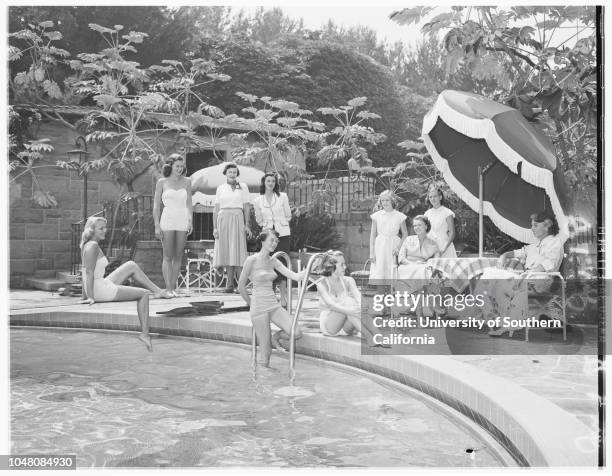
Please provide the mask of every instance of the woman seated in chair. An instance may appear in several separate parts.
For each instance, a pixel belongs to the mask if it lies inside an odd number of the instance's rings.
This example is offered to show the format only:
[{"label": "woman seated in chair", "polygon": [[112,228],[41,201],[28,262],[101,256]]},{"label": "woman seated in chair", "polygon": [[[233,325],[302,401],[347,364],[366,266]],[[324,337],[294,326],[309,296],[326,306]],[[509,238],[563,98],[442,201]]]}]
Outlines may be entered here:
[{"label": "woman seated in chair", "polygon": [[[431,224],[429,219],[423,215],[419,215],[413,218],[413,227],[415,234],[407,237],[399,251],[398,260],[398,280],[397,287],[399,291],[407,291],[410,293],[415,293],[421,290],[431,282],[431,274],[427,267],[427,260],[440,256],[440,250],[438,244],[427,235],[431,229]],[[425,315],[430,316],[434,314],[426,307],[419,310]],[[436,308],[436,313],[443,314],[443,309]]]},{"label": "woman seated in chair", "polygon": [[[149,311],[149,291],[153,293],[153,297],[171,298],[171,294],[161,289],[151,281],[135,262],[129,261],[121,265],[106,277],[104,275],[108,260],[100,248],[98,243],[105,238],[107,221],[102,217],[90,217],[85,225],[80,246],[82,254],[83,272],[83,288],[84,298],[82,302],[92,304],[99,302],[124,301],[137,301],[137,309],[141,327],[139,338],[150,352],[152,347],[148,329]],[[146,289],[122,285],[128,278],[132,278]]]},{"label": "woman seated in chair", "polygon": [[[346,269],[345,257],[341,251],[329,251],[325,256],[321,265],[324,278],[316,284],[319,296],[320,322],[320,330],[325,336],[351,335],[365,330],[371,340],[375,332],[374,327],[361,318],[361,297],[354,279],[345,275]],[[372,347],[391,347],[383,344],[371,344]]]},{"label": "woman seated in chair", "polygon": [[[527,292],[529,288],[537,292],[543,292],[548,290],[552,282],[551,278],[547,273],[555,272],[559,270],[563,257],[563,249],[564,241],[559,235],[559,228],[556,219],[552,213],[543,212],[531,215],[532,231],[536,241],[522,248],[504,253],[499,257],[498,268],[487,269],[481,276],[475,290],[475,294],[482,294],[485,290],[489,294],[490,300],[485,301],[484,316],[493,319],[507,316],[514,320],[523,320],[527,318],[528,308],[528,299]],[[510,258],[517,258],[523,262],[525,271],[519,273],[504,268]],[[499,336],[507,332],[511,335],[523,327],[502,327],[489,331],[490,336]],[[485,280],[496,280],[489,283]]]}]

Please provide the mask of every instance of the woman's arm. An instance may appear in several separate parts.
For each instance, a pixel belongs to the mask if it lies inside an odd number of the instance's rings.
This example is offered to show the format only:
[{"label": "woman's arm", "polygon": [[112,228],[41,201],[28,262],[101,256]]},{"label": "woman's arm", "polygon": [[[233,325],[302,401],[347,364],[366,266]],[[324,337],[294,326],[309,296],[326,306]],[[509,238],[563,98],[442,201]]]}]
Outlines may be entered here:
[{"label": "woman's arm", "polygon": [[374,263],[376,258],[375,255],[375,242],[377,235],[377,230],[376,221],[372,218],[372,222],[370,238],[370,260],[373,264]]},{"label": "woman's arm", "polygon": [[97,242],[89,242],[84,245],[82,257],[83,267],[86,272],[84,287],[84,292],[91,305],[95,302],[94,289],[94,272],[99,253],[99,246]]},{"label": "woman's arm", "polygon": [[274,259],[273,266],[274,264],[274,269],[280,273],[284,276],[294,281],[301,281],[306,275],[306,269],[303,269],[300,273],[296,273],[292,271],[282,264],[278,259]]},{"label": "woman's arm", "polygon": [[432,245],[432,254],[426,259],[436,258],[440,257],[442,252],[436,242],[434,241]]},{"label": "woman's arm", "polygon": [[506,262],[507,260],[515,257],[515,255],[514,251],[510,251],[503,253],[498,259],[498,266],[501,268],[505,267]]},{"label": "woman's arm", "polygon": [[218,224],[218,215],[220,210],[221,190],[224,184],[222,184],[217,187],[215,197],[213,213],[213,235],[214,239],[219,239]]},{"label": "woman's arm", "polygon": [[218,239],[219,238],[217,221],[218,219],[219,210],[220,206],[219,203],[215,203],[213,211],[213,235],[214,239]]},{"label": "woman's arm", "polygon": [[186,205],[188,212],[188,223],[189,227],[188,234],[191,234],[192,229],[193,217],[193,205],[192,192],[191,181],[187,178],[185,178],[186,182],[186,190],[187,194],[186,201]]},{"label": "woman's arm", "polygon": [[246,233],[247,237],[250,238],[252,237],[252,233],[250,225],[250,216],[251,204],[249,203],[244,203],[243,206],[243,213],[245,225]]},{"label": "woman's arm", "polygon": [[349,286],[349,294],[353,296],[357,301],[357,302],[361,303],[361,294],[357,286],[355,281],[352,277],[348,276],[347,276],[343,278],[345,279]]},{"label": "woman's arm", "polygon": [[356,309],[338,305],[338,299],[331,295],[327,287],[323,281],[322,281],[317,284],[317,290],[321,298],[330,309],[337,312],[344,314],[351,314],[355,312]]},{"label": "woman's arm", "polygon": [[292,215],[291,214],[291,209],[289,203],[288,195],[285,193],[281,193],[282,200],[283,206],[283,210],[288,223],[290,223]]},{"label": "woman's arm", "polygon": [[260,196],[256,198],[253,202],[254,214],[255,212],[255,217],[257,224],[261,227],[263,227],[264,222],[261,208],[260,204],[260,200],[261,194]]},{"label": "woman's arm", "polygon": [[163,190],[163,178],[160,178],[156,184],[154,198],[153,211],[153,215],[155,230],[155,237],[161,238],[160,222],[161,210],[161,197]]},{"label": "woman's arm", "polygon": [[454,219],[452,215],[450,215],[446,218],[448,231],[447,237],[448,241],[444,247],[445,248],[439,251],[443,254],[454,241],[455,237],[455,232]]},{"label": "woman's arm", "polygon": [[394,250],[396,255],[397,254],[398,254],[401,247],[408,235],[405,219],[401,224],[400,228],[401,236],[400,242],[396,250]]},{"label": "woman's arm", "polygon": [[238,289],[241,295],[249,307],[251,304],[251,297],[247,294],[246,286],[250,276],[253,261],[253,257],[249,256],[245,261],[243,269],[240,275],[240,278],[238,284]]}]

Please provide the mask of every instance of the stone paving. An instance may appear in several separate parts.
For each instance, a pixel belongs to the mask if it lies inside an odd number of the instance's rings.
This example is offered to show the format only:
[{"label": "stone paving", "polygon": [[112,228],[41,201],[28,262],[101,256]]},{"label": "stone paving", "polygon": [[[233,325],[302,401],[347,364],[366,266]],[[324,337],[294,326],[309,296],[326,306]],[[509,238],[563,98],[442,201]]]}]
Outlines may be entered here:
[{"label": "stone paving", "polygon": [[[596,430],[598,426],[597,360],[593,346],[595,329],[572,330],[584,336],[582,342],[587,344],[578,349],[579,355],[540,355],[550,350],[550,339],[545,331],[538,331],[544,336],[529,343],[529,355],[453,355],[454,359],[474,366],[491,374],[508,380],[548,400],[572,414],[590,428]],[[100,303],[90,306],[78,303],[78,298],[61,296],[56,293],[26,290],[12,290],[10,294],[10,310],[17,313],[27,311],[44,311],[91,312],[94,307],[96,312],[115,312],[120,311],[136,316],[136,303]],[[192,292],[191,296],[182,296],[170,300],[156,299],[150,301],[151,315],[177,307],[188,306],[191,301],[223,300],[228,307],[245,305],[240,295],[205,292]],[[305,297],[299,321],[305,332],[320,333],[318,322],[318,305],[316,293],[310,291]],[[474,334],[469,337],[486,345],[493,345],[509,354],[524,344],[521,337],[492,339],[485,334]],[[225,322],[249,321],[248,312],[235,312],[221,315]],[[328,339],[357,339],[345,336]]]}]

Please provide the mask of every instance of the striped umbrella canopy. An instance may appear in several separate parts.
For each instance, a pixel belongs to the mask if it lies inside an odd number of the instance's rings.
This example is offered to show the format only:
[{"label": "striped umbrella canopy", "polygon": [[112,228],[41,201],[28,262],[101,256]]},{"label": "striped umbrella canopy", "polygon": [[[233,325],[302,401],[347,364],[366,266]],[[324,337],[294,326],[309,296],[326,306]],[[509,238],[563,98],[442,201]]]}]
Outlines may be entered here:
[{"label": "striped umbrella canopy", "polygon": [[[231,162],[222,162],[222,163],[209,167],[201,169],[195,172],[190,176],[193,192],[200,192],[205,195],[215,195],[217,187],[226,182],[226,176],[222,174],[225,166]],[[248,186],[250,192],[258,192],[264,172],[255,168],[242,165],[237,165],[239,170],[238,182],[245,184]]]},{"label": "striped umbrella canopy", "polygon": [[[479,212],[482,199],[482,210],[500,230],[523,243],[533,242],[530,215],[544,211],[552,212],[556,218],[563,236],[568,237],[568,203],[565,183],[553,147],[548,138],[531,126],[519,111],[475,94],[445,89],[439,96],[433,107],[424,117],[422,134],[425,145],[435,164],[452,190],[474,210]],[[482,197],[479,192],[479,168],[484,171]]]}]

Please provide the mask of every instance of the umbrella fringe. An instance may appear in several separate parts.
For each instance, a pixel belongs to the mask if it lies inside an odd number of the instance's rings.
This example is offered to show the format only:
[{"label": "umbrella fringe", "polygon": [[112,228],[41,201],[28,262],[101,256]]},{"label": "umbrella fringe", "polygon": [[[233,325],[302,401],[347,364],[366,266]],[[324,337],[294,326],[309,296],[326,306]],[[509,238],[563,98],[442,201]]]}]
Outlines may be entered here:
[{"label": "umbrella fringe", "polygon": [[[455,178],[449,168],[448,163],[444,158],[440,156],[429,136],[424,135],[423,139],[432,158],[436,166],[442,174],[449,187],[473,210],[478,214],[479,206],[479,199],[472,194],[462,183]],[[483,205],[483,213],[490,218],[495,225],[503,232],[524,243],[530,243],[534,241],[534,238],[530,228],[524,228],[517,225],[499,214],[490,202],[484,200]]]},{"label": "umbrella fringe", "polygon": [[[498,134],[494,122],[487,118],[480,119],[468,118],[454,110],[445,100],[445,90],[439,96],[431,111],[426,114],[423,122],[422,135],[428,150],[450,186],[451,179],[457,185],[457,189],[451,187],[473,210],[478,211],[478,197],[475,198],[475,204],[469,202],[474,200],[473,195],[454,178],[448,167],[447,161],[441,157],[428,135],[435,126],[439,118],[453,129],[468,137],[475,139],[484,139],[490,149],[497,158],[514,173],[518,175],[518,166],[521,162],[521,178],[532,185],[544,189],[548,196],[560,229],[560,236],[566,239],[569,237],[569,222],[558,199],[554,184],[553,173],[549,170],[538,167],[523,159],[515,150],[508,146]],[[484,207],[486,213],[502,231],[523,242],[528,243],[534,240],[530,230],[518,226],[496,213],[491,214],[486,211],[493,208],[489,202],[485,202]],[[496,221],[493,216],[499,217]],[[460,186],[461,193],[458,192]]]}]

